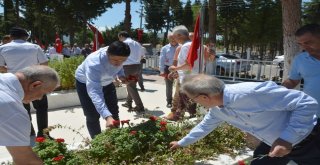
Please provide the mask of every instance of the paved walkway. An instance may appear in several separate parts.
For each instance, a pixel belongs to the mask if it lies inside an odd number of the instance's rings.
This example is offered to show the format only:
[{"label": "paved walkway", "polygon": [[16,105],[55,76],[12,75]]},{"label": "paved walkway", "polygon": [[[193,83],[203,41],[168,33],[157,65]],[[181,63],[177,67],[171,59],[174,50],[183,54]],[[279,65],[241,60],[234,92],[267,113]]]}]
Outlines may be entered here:
[{"label": "paved walkway", "polygon": [[[139,92],[145,107],[147,109],[147,113],[154,114],[152,115],[163,117],[169,113],[170,109],[166,108],[165,85],[163,78],[159,76],[155,75],[144,75],[144,82],[146,91],[142,92]],[[85,126],[85,118],[82,110],[80,106],[76,107],[70,107],[61,109],[49,110],[49,126],[59,124],[63,126],[67,126],[77,130],[85,137],[89,137],[88,131]],[[67,129],[56,129],[50,133],[52,137],[57,138],[64,138],[67,144],[72,144],[70,145],[76,146],[82,142],[83,138],[79,135]],[[129,119],[135,123],[139,123],[143,120],[147,120],[140,115],[134,112],[128,112],[126,107],[125,108],[120,105],[126,101],[124,100],[120,100],[118,106],[119,104],[120,117],[122,120]],[[196,163],[199,164],[232,164],[232,162],[236,161],[227,156],[223,156],[217,160],[203,163]],[[4,161],[11,160],[11,158],[5,147],[0,146],[0,164]],[[36,122],[36,118],[35,114],[32,114],[33,122],[34,126],[37,128]],[[105,123],[101,118],[101,127],[104,128]],[[241,159],[248,156],[242,155]]]}]

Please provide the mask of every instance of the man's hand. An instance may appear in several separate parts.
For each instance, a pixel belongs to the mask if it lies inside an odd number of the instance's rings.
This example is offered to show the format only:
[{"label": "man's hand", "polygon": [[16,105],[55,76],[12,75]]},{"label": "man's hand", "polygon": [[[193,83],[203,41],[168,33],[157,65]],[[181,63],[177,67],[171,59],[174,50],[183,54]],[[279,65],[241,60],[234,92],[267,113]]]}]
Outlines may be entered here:
[{"label": "man's hand", "polygon": [[278,138],[273,144],[271,147],[271,149],[268,155],[268,156],[273,157],[282,157],[290,153],[292,149],[292,144],[286,141],[281,139],[282,138]]},{"label": "man's hand", "polygon": [[177,71],[177,67],[175,66],[171,66],[167,69],[171,72]]},{"label": "man's hand", "polygon": [[122,76],[118,78],[121,82],[123,84],[128,84],[129,82],[126,77]]},{"label": "man's hand", "polygon": [[174,150],[181,147],[178,143],[178,141],[174,141],[170,142],[170,147],[171,145],[170,149],[173,150]]},{"label": "man's hand", "polygon": [[106,127],[109,128],[113,128],[116,126],[112,123],[115,121],[112,117],[113,116],[109,116],[105,118],[106,122]]}]

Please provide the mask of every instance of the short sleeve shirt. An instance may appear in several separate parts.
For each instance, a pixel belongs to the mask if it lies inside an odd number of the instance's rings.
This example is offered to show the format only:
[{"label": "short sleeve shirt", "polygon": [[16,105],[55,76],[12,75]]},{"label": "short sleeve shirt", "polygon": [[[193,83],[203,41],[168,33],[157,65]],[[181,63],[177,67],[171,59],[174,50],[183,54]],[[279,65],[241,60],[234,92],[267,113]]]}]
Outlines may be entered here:
[{"label": "short sleeve shirt", "polygon": [[[304,82],[303,91],[314,98],[319,102],[320,102],[320,90],[319,86],[320,80],[320,60],[317,59],[310,55],[306,52],[302,52],[304,53],[301,53],[295,57],[289,74],[289,78],[293,80],[297,80],[304,79]],[[317,113],[318,118],[320,115],[320,108]]]},{"label": "short sleeve shirt", "polygon": [[24,93],[22,87],[16,76],[10,73],[6,73],[4,74],[0,74],[0,146],[30,146],[30,139],[31,123],[27,112],[23,106],[22,99],[23,101]]},{"label": "short sleeve shirt", "polygon": [[48,61],[48,59],[42,49],[38,45],[27,42],[23,40],[14,40],[4,45],[0,46],[0,66],[7,66],[8,72],[10,73],[14,73],[26,67],[43,63]]}]

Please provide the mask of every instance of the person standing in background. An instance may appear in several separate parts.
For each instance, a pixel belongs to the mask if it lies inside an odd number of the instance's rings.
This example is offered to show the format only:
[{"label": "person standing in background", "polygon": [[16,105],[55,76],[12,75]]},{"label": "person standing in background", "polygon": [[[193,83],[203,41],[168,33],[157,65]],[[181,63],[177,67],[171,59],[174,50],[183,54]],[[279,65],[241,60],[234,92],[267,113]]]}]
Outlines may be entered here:
[{"label": "person standing in background", "polygon": [[[298,29],[295,34],[297,41],[300,46],[304,51],[297,55],[294,59],[289,74],[288,79],[283,82],[282,85],[290,89],[295,88],[300,82],[303,78],[304,82],[303,91],[309,95],[313,97],[320,103],[320,89],[319,85],[320,79],[320,24],[307,24]],[[318,109],[317,116],[320,117],[320,109]]]},{"label": "person standing in background", "polygon": [[[16,73],[17,71],[29,66],[36,65],[48,65],[48,59],[44,53],[40,46],[27,42],[29,35],[25,29],[19,27],[15,27],[10,29],[10,35],[12,39],[10,43],[0,46],[0,69],[3,70],[5,69],[5,72],[12,73]],[[43,130],[48,127],[48,103],[47,96],[45,95],[39,100],[32,101],[33,106],[36,110],[37,123],[38,127],[37,137],[44,137]],[[24,105],[29,114],[30,119],[31,121],[30,105],[29,103]],[[31,123],[31,132],[32,140],[34,140],[35,132]]]},{"label": "person standing in background", "polygon": [[141,92],[144,92],[145,91],[145,87],[144,86],[142,73],[143,69],[143,64],[146,63],[145,55],[146,53],[146,49],[143,45],[141,48],[142,48],[141,53],[141,58],[140,63],[141,67],[141,71],[139,75],[138,82]]},{"label": "person standing in background", "polygon": [[[139,42],[134,41],[126,31],[121,31],[118,35],[119,40],[129,45],[130,49],[130,54],[128,58],[124,63],[123,66],[124,72],[127,78],[131,79],[135,79],[137,81],[132,81],[128,84],[127,85],[127,89],[128,95],[126,101],[127,102],[121,105],[123,106],[129,108],[130,111],[143,112],[145,111],[144,106],[141,99],[136,86],[140,72],[141,72],[141,63],[140,63],[142,52],[141,54],[142,47]],[[134,100],[136,107],[132,108],[132,100]]]},{"label": "person standing in background", "polygon": [[160,60],[159,64],[160,70],[160,76],[163,76],[165,81],[166,87],[166,94],[167,108],[172,108],[172,103],[173,97],[172,99],[173,81],[175,80],[169,78],[168,76],[170,72],[168,68],[173,65],[174,56],[177,48],[179,45],[175,40],[172,33],[170,32],[169,32],[167,37],[169,41],[169,44],[166,45],[161,48],[160,55]]}]

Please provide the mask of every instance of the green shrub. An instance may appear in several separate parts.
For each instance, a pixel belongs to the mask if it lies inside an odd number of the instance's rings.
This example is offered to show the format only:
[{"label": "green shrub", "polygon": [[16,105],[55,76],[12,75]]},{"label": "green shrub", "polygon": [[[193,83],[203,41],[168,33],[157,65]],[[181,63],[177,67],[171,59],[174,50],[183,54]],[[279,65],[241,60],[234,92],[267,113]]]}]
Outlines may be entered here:
[{"label": "green shrub", "polygon": [[[104,164],[117,165],[122,164],[161,165],[165,164],[172,165],[193,165],[196,160],[202,160],[211,159],[220,154],[228,154],[232,156],[239,154],[235,151],[245,148],[244,133],[233,127],[227,124],[223,124],[204,138],[195,144],[172,151],[170,149],[169,143],[182,138],[194,127],[194,123],[188,122],[173,124],[167,123],[160,118],[156,118],[151,116],[149,120],[134,126],[131,123],[128,127],[116,129],[109,129],[96,136],[89,144],[89,149],[85,149],[74,152],[67,152],[64,147],[61,155],[65,155],[72,154],[68,158],[66,155],[61,163],[70,164],[81,164],[85,165],[98,164]],[[37,143],[35,150],[43,160],[52,161],[52,156],[56,157],[59,153],[56,148],[56,144],[43,147],[41,143]],[[62,128],[61,125],[55,128]]]},{"label": "green shrub", "polygon": [[50,60],[49,62],[49,66],[56,70],[58,72],[60,79],[60,89],[62,90],[75,89],[75,71],[79,65],[83,62],[84,58],[83,56],[73,56],[75,57],[68,58],[64,58],[63,61],[54,60]]}]

